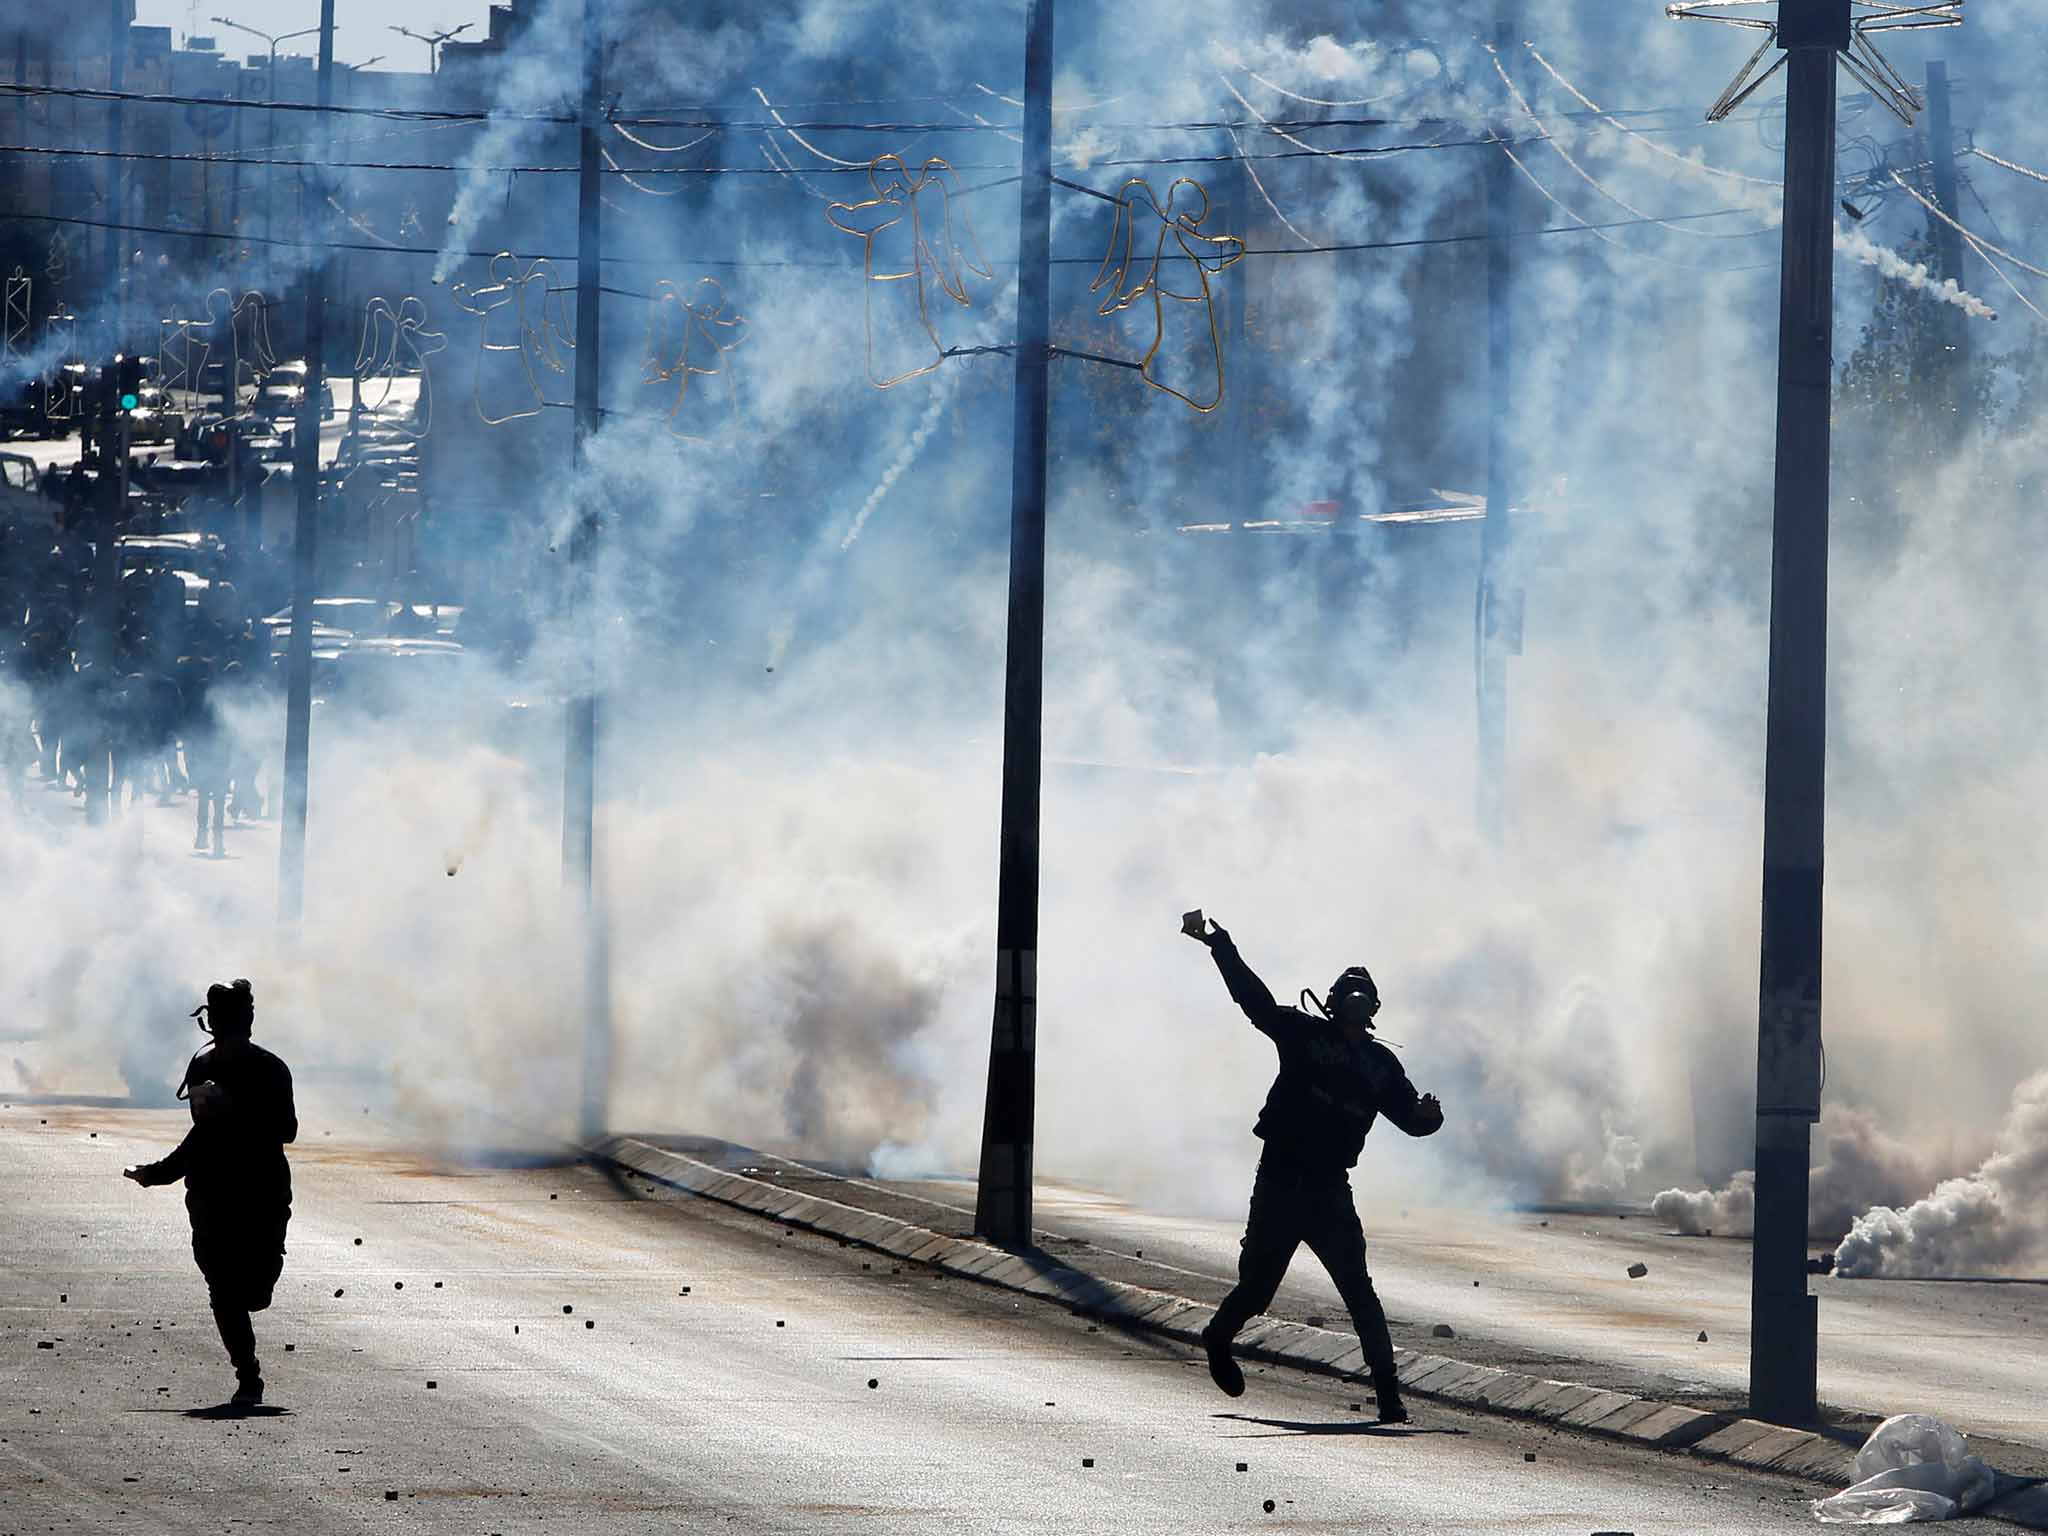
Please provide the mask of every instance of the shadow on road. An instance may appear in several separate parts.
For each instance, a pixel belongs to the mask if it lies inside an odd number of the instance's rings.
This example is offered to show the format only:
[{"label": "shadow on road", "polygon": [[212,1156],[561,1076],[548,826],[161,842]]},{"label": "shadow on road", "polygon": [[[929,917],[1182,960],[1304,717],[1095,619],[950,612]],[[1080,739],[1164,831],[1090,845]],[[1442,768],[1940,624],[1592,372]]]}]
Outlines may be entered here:
[{"label": "shadow on road", "polygon": [[234,1420],[290,1416],[290,1409],[274,1405],[238,1405],[231,1402],[225,1402],[215,1405],[181,1410],[183,1416],[194,1419],[217,1420]]},{"label": "shadow on road", "polygon": [[1262,1427],[1294,1435],[1336,1435],[1387,1438],[1406,1438],[1427,1435],[1465,1436],[1469,1431],[1453,1427],[1384,1426],[1370,1420],[1312,1421],[1277,1420],[1235,1413],[1217,1413],[1213,1417]]}]

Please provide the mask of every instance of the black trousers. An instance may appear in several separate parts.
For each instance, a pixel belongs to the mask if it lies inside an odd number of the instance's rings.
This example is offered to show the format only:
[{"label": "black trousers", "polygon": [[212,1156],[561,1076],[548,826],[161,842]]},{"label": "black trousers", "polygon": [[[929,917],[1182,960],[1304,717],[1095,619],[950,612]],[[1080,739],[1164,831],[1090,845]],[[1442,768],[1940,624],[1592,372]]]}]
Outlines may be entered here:
[{"label": "black trousers", "polygon": [[285,1257],[284,1240],[290,1213],[288,1205],[275,1212],[220,1214],[187,1201],[192,1223],[194,1257],[208,1285],[210,1304],[223,1341],[238,1376],[249,1379],[259,1374],[251,1314],[269,1308]]},{"label": "black trousers", "polygon": [[1256,1178],[1241,1253],[1238,1284],[1219,1306],[1209,1333],[1227,1342],[1271,1303],[1298,1247],[1305,1243],[1327,1270],[1348,1310],[1376,1386],[1394,1388],[1396,1371],[1386,1318],[1367,1271],[1365,1240],[1346,1173],[1310,1171],[1262,1160]]}]

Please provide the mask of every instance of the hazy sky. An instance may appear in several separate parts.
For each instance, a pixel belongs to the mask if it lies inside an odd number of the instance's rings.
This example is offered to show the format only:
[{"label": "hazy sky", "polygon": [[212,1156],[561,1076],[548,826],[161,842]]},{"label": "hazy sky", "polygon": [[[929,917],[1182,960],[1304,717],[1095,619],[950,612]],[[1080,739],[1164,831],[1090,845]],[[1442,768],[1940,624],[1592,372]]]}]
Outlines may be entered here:
[{"label": "hazy sky", "polygon": [[[354,64],[383,55],[379,68],[425,71],[428,54],[427,45],[390,32],[391,25],[402,25],[419,32],[440,32],[467,22],[473,24],[463,40],[484,36],[489,0],[336,0],[336,58]],[[319,25],[320,0],[137,0],[137,19],[140,24],[172,27],[179,43],[189,33],[218,36],[224,52],[239,53],[264,49],[257,39],[213,25],[208,18],[220,14],[275,35]],[[285,43],[280,53],[315,53],[316,36]]]}]

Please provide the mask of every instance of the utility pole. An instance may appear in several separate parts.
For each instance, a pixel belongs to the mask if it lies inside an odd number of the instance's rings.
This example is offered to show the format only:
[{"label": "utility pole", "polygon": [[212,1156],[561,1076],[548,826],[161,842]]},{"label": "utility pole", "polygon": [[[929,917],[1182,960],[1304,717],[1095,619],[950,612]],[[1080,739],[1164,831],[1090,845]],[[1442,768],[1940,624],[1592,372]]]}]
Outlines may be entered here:
[{"label": "utility pole", "polygon": [[1818,1119],[1820,1090],[1828,528],[1830,479],[1837,56],[1850,48],[1851,0],[1780,0],[1777,43],[1787,56],[1780,322],[1765,782],[1750,1380],[1752,1414],[1779,1423],[1811,1423],[1817,1414],[1817,1299],[1808,1292],[1806,1267],[1811,1125]]},{"label": "utility pole", "polygon": [[[1499,129],[1500,149],[1488,162],[1485,180],[1488,225],[1487,258],[1489,397],[1486,506],[1481,528],[1480,572],[1475,602],[1475,655],[1477,715],[1477,818],[1482,837],[1498,846],[1504,835],[1506,815],[1507,657],[1518,645],[1513,610],[1518,599],[1506,584],[1511,580],[1509,511],[1512,488],[1510,473],[1512,393],[1511,304],[1513,272],[1513,203],[1516,173],[1506,143],[1509,133],[1505,114]],[[1496,28],[1496,57],[1506,58],[1513,41],[1513,27],[1503,19]]]},{"label": "utility pole", "polygon": [[109,0],[109,43],[108,168],[109,208],[106,241],[106,267],[114,309],[114,332],[108,352],[126,351],[126,275],[124,222],[126,213],[123,107],[127,45],[127,23],[126,0]]},{"label": "utility pole", "polygon": [[[1945,61],[1936,60],[1927,64],[1927,96],[1930,157],[1935,201],[1948,219],[1960,221],[1962,215],[1956,173],[1950,90]],[[1951,441],[1960,437],[1963,427],[1970,345],[1967,316],[1952,305],[1935,305],[1937,336],[1943,350],[1941,400]],[[1963,288],[1965,252],[1961,233],[1952,223],[1930,220],[1937,257],[1937,275]]]},{"label": "utility pole", "polygon": [[1030,0],[1027,28],[1019,247],[1018,333],[1016,347],[1012,501],[994,1016],[974,1230],[995,1242],[1024,1246],[1031,1242],[1035,1076],[1050,318],[1051,129],[1054,0]]},{"label": "utility pole", "polygon": [[[326,292],[325,197],[318,203],[322,240],[317,243],[306,281],[307,373],[294,436],[295,538],[293,556],[293,617],[287,652],[287,705],[283,803],[280,836],[279,921],[294,927],[302,917],[309,772],[311,649],[317,581],[317,542],[319,533],[321,396],[324,382],[324,317]],[[334,0],[322,0],[319,48],[317,158],[323,168],[327,164],[331,127],[333,68]],[[234,411],[235,380],[229,378],[230,414]]]},{"label": "utility pole", "polygon": [[604,915],[594,875],[594,824],[598,706],[594,569],[599,506],[584,474],[589,441],[600,427],[600,332],[602,201],[602,49],[601,0],[584,0],[582,51],[583,92],[579,123],[579,185],[573,458],[577,503],[569,550],[569,598],[572,624],[581,642],[577,688],[566,709],[562,840],[564,881],[583,933],[586,1006],[580,1127],[586,1141],[603,1133],[608,1115],[612,1041]]}]

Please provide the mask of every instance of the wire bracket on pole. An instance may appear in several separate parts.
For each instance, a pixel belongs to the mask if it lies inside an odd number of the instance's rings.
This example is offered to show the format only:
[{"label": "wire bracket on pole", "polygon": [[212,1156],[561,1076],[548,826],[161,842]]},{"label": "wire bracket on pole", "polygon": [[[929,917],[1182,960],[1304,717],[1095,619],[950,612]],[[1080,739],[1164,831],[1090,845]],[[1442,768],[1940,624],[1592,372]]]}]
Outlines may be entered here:
[{"label": "wire bracket on pole", "polygon": [[[1887,60],[1868,34],[1892,29],[1961,26],[1963,0],[1935,0],[1931,3],[1901,4],[1885,0],[1852,0],[1849,36],[1836,44],[1840,66],[1908,127],[1924,104],[1920,93]],[[1684,0],[1666,6],[1669,18],[1713,21],[1764,32],[1763,41],[1707,112],[1708,122],[1722,121],[1785,66],[1789,48],[1801,44],[1785,36],[1781,18],[1755,14],[1772,0]],[[1775,44],[1782,50],[1767,67],[1757,68]]]},{"label": "wire bracket on pole", "polygon": [[[995,275],[981,253],[964,205],[956,216],[952,203],[962,195],[954,167],[946,160],[930,157],[915,172],[894,152],[871,160],[867,174],[874,196],[857,203],[831,203],[824,214],[833,227],[864,240],[866,363],[870,381],[877,389],[887,389],[934,372],[949,354],[933,313],[934,300],[941,296],[964,308],[972,307],[965,279],[968,272],[990,281]],[[910,355],[878,362],[877,332],[911,333],[914,329],[930,344],[931,358],[909,367]],[[912,352],[922,359],[923,343],[911,341]],[[884,286],[908,283],[908,289]]]},{"label": "wire bracket on pole", "polygon": [[[543,386],[547,374],[566,375],[568,354],[575,352],[574,326],[559,295],[575,289],[556,283],[554,263],[546,256],[523,260],[511,251],[502,251],[491,257],[487,271],[492,281],[480,288],[457,282],[450,292],[455,305],[478,318],[476,366],[472,399],[479,418],[487,427],[539,416],[550,403]],[[497,367],[508,355],[518,360],[517,372]]]},{"label": "wire bracket on pole", "polygon": [[[1200,183],[1186,176],[1171,183],[1163,205],[1145,178],[1127,179],[1114,201],[1117,209],[1107,251],[1090,292],[1108,291],[1097,312],[1108,318],[1149,298],[1153,317],[1153,338],[1138,368],[1148,385],[1181,401],[1199,414],[1209,414],[1222,406],[1226,382],[1223,350],[1211,278],[1243,258],[1247,246],[1240,236],[1204,234],[1200,227],[1210,211],[1209,195]],[[1199,399],[1164,380],[1153,370],[1168,338],[1165,301],[1202,306],[1208,334],[1206,364],[1214,373],[1213,398]],[[1177,249],[1168,251],[1169,237]]]},{"label": "wire bracket on pole", "polygon": [[666,278],[657,282],[650,297],[642,378],[646,386],[673,386],[674,398],[660,417],[668,433],[684,441],[701,444],[708,439],[684,430],[680,418],[695,379],[723,375],[725,355],[741,346],[749,336],[749,323],[742,315],[728,312],[726,292],[716,279],[702,276],[686,296],[680,285]]}]

